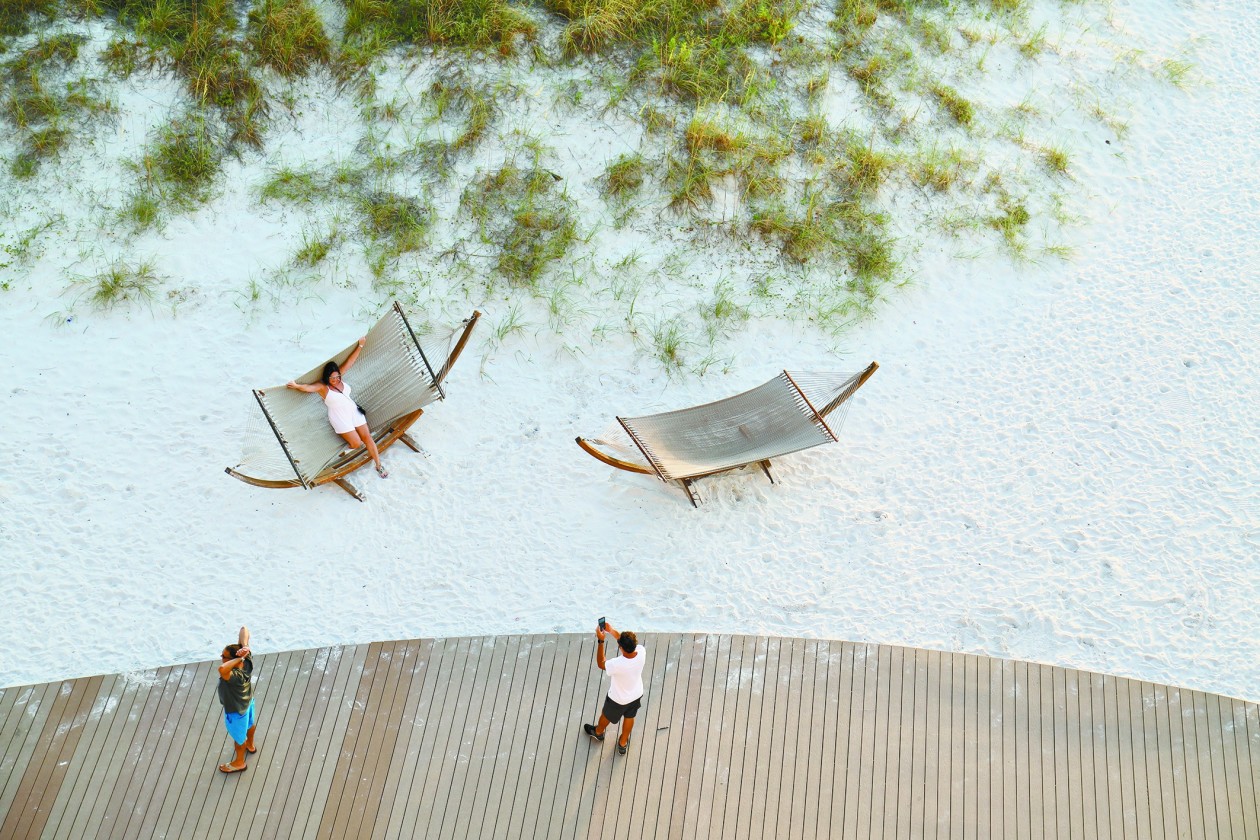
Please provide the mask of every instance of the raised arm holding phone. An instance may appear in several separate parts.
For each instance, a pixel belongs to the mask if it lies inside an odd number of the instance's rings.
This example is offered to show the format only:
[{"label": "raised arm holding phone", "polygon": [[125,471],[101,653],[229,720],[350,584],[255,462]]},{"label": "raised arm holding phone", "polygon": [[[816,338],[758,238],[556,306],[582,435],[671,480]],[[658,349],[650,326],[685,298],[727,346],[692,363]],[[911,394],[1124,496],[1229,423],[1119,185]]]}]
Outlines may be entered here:
[{"label": "raised arm holding phone", "polygon": [[[644,688],[642,677],[646,658],[646,648],[638,643],[636,634],[630,631],[618,631],[602,617],[597,624],[596,666],[610,675],[611,684],[603,705],[603,710],[596,724],[583,723],[583,731],[594,740],[602,742],[608,725],[621,722],[617,747],[618,755],[627,754],[630,736],[637,713],[641,707]],[[605,653],[605,637],[611,635],[616,642],[621,655],[607,660]]]}]

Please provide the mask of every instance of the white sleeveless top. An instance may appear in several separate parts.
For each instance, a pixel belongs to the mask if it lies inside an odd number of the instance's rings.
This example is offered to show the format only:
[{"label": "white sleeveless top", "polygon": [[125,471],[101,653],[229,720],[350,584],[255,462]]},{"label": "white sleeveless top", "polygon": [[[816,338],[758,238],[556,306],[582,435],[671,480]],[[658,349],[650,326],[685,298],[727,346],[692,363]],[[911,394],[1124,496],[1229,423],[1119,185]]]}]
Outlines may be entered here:
[{"label": "white sleeveless top", "polygon": [[338,391],[332,387],[328,387],[324,400],[327,408],[329,421],[334,431],[338,434],[343,434],[354,430],[358,426],[367,424],[366,417],[359,409],[355,401],[350,397],[351,391],[351,386],[343,381],[342,390]]}]

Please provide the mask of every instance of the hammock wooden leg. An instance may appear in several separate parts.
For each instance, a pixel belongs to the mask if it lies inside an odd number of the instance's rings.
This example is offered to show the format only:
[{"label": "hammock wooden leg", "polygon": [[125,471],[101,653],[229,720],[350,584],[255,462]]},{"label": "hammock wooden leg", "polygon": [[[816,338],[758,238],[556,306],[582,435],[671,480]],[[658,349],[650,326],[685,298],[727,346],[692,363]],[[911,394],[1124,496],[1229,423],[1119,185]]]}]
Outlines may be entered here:
[{"label": "hammock wooden leg", "polygon": [[699,497],[693,490],[691,484],[691,480],[683,479],[678,481],[686,493],[694,508],[698,508]]},{"label": "hammock wooden leg", "polygon": [[413,440],[408,433],[403,433],[399,436],[399,440],[407,446],[413,451],[417,453],[421,452],[420,448]]},{"label": "hammock wooden leg", "polygon": [[776,483],[770,471],[770,464],[769,460],[761,460],[759,463],[763,471],[772,484]]},{"label": "hammock wooden leg", "polygon": [[339,487],[361,502],[365,502],[365,497],[354,485],[344,478],[336,478],[332,481]]}]

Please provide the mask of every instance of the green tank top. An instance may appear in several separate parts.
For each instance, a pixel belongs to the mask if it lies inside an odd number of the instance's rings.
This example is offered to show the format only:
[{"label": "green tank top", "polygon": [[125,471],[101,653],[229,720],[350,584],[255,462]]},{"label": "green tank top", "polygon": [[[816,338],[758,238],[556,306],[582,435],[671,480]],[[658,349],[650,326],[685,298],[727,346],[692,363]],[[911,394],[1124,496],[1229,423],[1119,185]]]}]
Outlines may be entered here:
[{"label": "green tank top", "polygon": [[248,708],[252,698],[252,686],[251,679],[253,667],[252,656],[247,656],[241,667],[232,670],[229,680],[220,678],[218,682],[218,697],[226,713],[239,714],[244,713]]}]

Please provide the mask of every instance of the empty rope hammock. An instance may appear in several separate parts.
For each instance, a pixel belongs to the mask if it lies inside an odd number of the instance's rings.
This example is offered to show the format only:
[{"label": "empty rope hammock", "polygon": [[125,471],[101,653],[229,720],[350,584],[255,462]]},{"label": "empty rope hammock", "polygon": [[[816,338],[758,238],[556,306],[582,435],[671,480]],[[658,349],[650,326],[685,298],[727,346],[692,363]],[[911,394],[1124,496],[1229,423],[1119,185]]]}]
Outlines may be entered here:
[{"label": "empty rope hammock", "polygon": [[769,459],[838,440],[835,433],[847,412],[847,401],[879,367],[874,361],[860,373],[782,373],[759,387],[726,399],[686,409],[637,417],[616,417],[617,422],[597,438],[576,438],[579,446],[594,457],[618,469],[655,476],[664,481],[679,482],[694,506],[699,500],[692,487],[693,480],[758,463],[772,482]]}]

